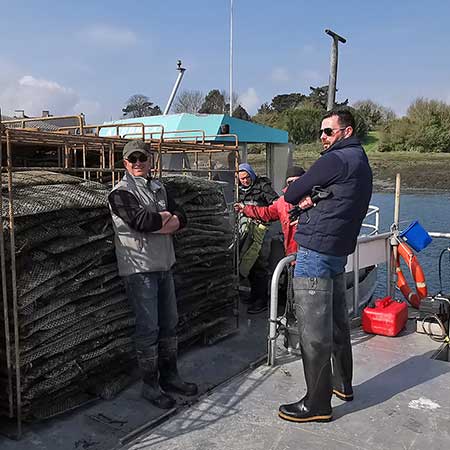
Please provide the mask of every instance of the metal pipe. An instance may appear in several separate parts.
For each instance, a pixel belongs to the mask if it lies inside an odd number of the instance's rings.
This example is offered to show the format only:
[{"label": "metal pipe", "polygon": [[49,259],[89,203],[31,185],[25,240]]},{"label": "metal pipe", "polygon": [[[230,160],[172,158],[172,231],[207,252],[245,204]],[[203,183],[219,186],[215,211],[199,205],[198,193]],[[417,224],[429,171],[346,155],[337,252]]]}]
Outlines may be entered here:
[{"label": "metal pipe", "polygon": [[450,233],[432,232],[427,233],[432,237],[435,238],[450,238]]},{"label": "metal pipe", "polygon": [[116,186],[115,185],[115,145],[116,144],[112,143],[110,151],[110,168],[112,172],[111,173],[111,179],[112,187]]},{"label": "metal pipe", "polygon": [[276,360],[276,338],[278,306],[278,295],[279,279],[285,266],[294,262],[297,255],[293,254],[287,256],[280,260],[275,269],[272,276],[271,283],[270,303],[269,318],[269,325],[268,348],[267,364],[274,367]]},{"label": "metal pipe", "polygon": [[355,318],[359,316],[359,246],[357,243],[353,257],[353,265],[354,279],[353,302],[353,317]]},{"label": "metal pipe", "polygon": [[78,115],[58,116],[40,117],[28,118],[18,119],[14,119],[3,121],[3,124],[7,124],[20,123],[23,129],[25,127],[25,123],[29,122],[44,121],[52,121],[63,119],[77,119],[79,123],[80,133],[82,133],[84,126],[84,114]]},{"label": "metal pipe", "polygon": [[[239,263],[240,257],[239,240],[240,239],[239,232],[239,214],[234,213],[234,226],[233,230],[234,234],[233,238],[234,248],[234,271],[236,278],[236,290],[239,286]],[[239,179],[238,175],[239,171],[239,150],[237,149],[231,153],[234,157],[234,190],[233,194],[235,203],[239,202]],[[236,310],[239,311],[239,298],[237,298],[235,304]],[[239,313],[236,316],[236,325],[239,329]],[[227,165],[231,170],[231,163]]]},{"label": "metal pipe", "polygon": [[[82,149],[82,165],[84,169],[86,166],[86,146],[87,145],[83,144]],[[87,172],[85,171],[83,171],[83,178],[86,179],[87,179]]]},{"label": "metal pipe", "polygon": [[386,239],[386,276],[387,292],[387,296],[393,296],[392,272],[393,268],[393,255],[391,243],[390,239]]},{"label": "metal pipe", "polygon": [[390,241],[392,249],[393,259],[391,266],[391,271],[389,275],[390,277],[391,287],[389,291],[393,296],[395,295],[396,277],[396,272],[398,261],[398,244],[399,224],[400,202],[400,195],[401,177],[398,172],[396,175],[395,199],[394,208],[394,221],[391,227],[392,236]]},{"label": "metal pipe", "polygon": [[14,210],[13,207],[13,188],[12,171],[10,170],[12,167],[12,158],[11,143],[9,137],[9,130],[6,130],[7,151],[8,183],[9,212],[10,240],[11,266],[11,281],[13,308],[14,345],[15,355],[16,389],[17,432],[19,440],[22,432],[21,401],[20,357],[18,312],[17,295],[16,265],[15,250]]},{"label": "metal pipe", "polygon": [[[11,346],[9,322],[9,315],[8,300],[7,285],[6,262],[5,249],[4,234],[3,217],[1,217],[2,223],[0,234],[0,256],[1,268],[2,292],[4,321],[5,343],[6,365],[8,384],[9,417],[13,418],[13,399],[12,376],[11,351]],[[2,158],[2,141],[1,136],[3,133],[3,127],[1,117],[1,108],[0,111],[0,166],[1,168],[3,163]],[[3,198],[0,194],[0,212],[3,211]],[[0,187],[3,183],[1,171],[0,170]]]},{"label": "metal pipe", "polygon": [[182,67],[182,65],[181,60],[177,60],[177,71],[179,71],[179,73],[176,81],[168,101],[164,111],[162,115],[166,115],[168,114],[172,104],[177,92],[179,86],[183,77],[184,73],[186,69]]},{"label": "metal pipe", "polygon": [[230,62],[229,85],[229,90],[230,88],[229,97],[229,115],[232,116],[233,110],[233,0],[230,0]]},{"label": "metal pipe", "polygon": [[328,88],[327,111],[328,111],[334,108],[335,102],[336,89],[337,79],[338,57],[338,42],[346,43],[346,39],[342,37],[336,33],[326,28],[325,33],[332,37],[333,40],[331,49],[330,64],[330,72]]}]

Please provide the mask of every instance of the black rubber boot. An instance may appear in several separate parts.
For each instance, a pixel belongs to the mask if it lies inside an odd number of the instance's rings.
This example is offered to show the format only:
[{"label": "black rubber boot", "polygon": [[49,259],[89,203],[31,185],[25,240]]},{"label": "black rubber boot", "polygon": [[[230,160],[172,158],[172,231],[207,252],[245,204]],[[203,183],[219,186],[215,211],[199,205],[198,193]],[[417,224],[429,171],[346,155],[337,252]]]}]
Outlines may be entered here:
[{"label": "black rubber boot", "polygon": [[152,345],[144,351],[138,351],[137,353],[139,366],[142,373],[143,383],[142,396],[155,406],[162,409],[170,409],[174,407],[176,402],[172,397],[162,391],[158,379],[158,345]]},{"label": "black rubber boot", "polygon": [[268,307],[268,303],[267,300],[262,299],[264,300],[258,300],[252,304],[248,307],[247,312],[249,314],[258,314],[262,312],[267,311]]},{"label": "black rubber boot", "polygon": [[294,278],[293,282],[296,316],[298,321],[300,342],[307,392],[305,396],[299,401],[291,404],[281,405],[279,409],[279,417],[285,420],[295,422],[329,422],[332,418],[331,398],[332,394],[331,373],[332,331],[332,302],[333,280],[321,278]]},{"label": "black rubber boot", "polygon": [[160,382],[162,388],[167,391],[171,391],[183,395],[192,396],[198,393],[197,384],[184,382],[179,375],[177,365],[177,337],[171,337],[169,338],[161,338],[159,341],[159,360]]},{"label": "black rubber boot", "polygon": [[336,276],[333,280],[333,340],[332,365],[333,393],[342,400],[347,401],[353,401],[353,396],[352,382],[353,370],[352,351],[348,313],[348,309],[345,296],[346,290],[345,273]]}]

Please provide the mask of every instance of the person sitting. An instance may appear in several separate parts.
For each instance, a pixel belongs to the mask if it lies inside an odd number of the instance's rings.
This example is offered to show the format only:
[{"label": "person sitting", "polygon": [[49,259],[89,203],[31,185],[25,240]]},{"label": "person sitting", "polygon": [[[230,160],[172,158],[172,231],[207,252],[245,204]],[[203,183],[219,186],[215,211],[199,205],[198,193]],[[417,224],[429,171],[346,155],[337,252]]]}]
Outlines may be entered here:
[{"label": "person sitting", "polygon": [[[270,250],[270,243],[268,239],[264,239],[267,229],[266,225],[252,220],[247,222],[246,237],[248,238],[243,240],[241,247],[240,274],[244,277],[248,277],[250,284],[250,293],[249,306],[247,312],[250,314],[257,314],[267,309],[268,305],[268,287],[269,277],[268,262]],[[244,205],[259,206],[269,206],[279,197],[273,188],[269,178],[257,176],[251,165],[247,163],[243,163],[239,165],[239,203]]]},{"label": "person sitting", "polygon": [[[243,214],[244,216],[257,219],[263,222],[270,222],[279,220],[281,224],[284,240],[285,255],[293,254],[297,252],[297,243],[294,239],[297,226],[297,222],[291,222],[289,216],[289,212],[292,208],[292,205],[286,202],[283,194],[269,206],[259,206],[240,203],[235,204],[235,211]],[[305,173],[305,171],[302,167],[292,166],[287,169],[286,176],[286,186],[283,190],[284,193],[291,182],[292,183]]]}]

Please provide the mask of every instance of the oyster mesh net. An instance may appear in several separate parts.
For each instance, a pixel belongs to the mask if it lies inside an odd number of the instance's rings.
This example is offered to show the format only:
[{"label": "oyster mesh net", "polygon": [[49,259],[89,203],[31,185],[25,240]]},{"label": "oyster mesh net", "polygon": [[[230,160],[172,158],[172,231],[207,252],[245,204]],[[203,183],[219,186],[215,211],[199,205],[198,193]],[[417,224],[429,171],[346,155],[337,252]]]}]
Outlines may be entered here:
[{"label": "oyster mesh net", "polygon": [[[46,418],[74,408],[95,398],[112,398],[133,379],[132,374],[136,364],[133,335],[135,319],[127,300],[122,282],[117,273],[113,242],[113,231],[107,204],[108,187],[68,175],[37,171],[13,173],[12,193],[13,203],[18,317],[22,419],[30,421]],[[185,210],[188,218],[188,226],[173,237],[177,260],[174,272],[179,311],[179,339],[181,343],[191,341],[219,323],[236,322],[235,309],[237,286],[233,268],[233,231],[222,192],[216,184],[200,178],[173,176],[163,179],[168,191]],[[13,376],[15,369],[11,269],[9,203],[8,189],[3,176],[2,193],[2,222],[4,234],[7,275],[1,282],[7,289],[9,329],[5,330],[3,297],[0,313],[0,415],[8,415],[10,393],[15,400],[15,386],[8,388],[7,352],[5,331],[9,334]],[[16,415],[18,406],[14,404],[13,409]]]},{"label": "oyster mesh net", "polygon": [[[48,417],[76,406],[101,395],[109,395],[125,385],[135,364],[135,354],[133,345],[134,317],[128,303],[122,283],[117,273],[113,243],[113,231],[107,206],[108,187],[68,175],[37,171],[13,173],[12,191],[15,239],[16,278],[19,334],[18,342],[21,379],[22,418],[26,420]],[[12,308],[13,288],[11,277],[10,226],[8,211],[10,202],[8,189],[3,176],[2,193],[2,221],[4,233],[7,276],[0,281],[7,287],[11,349],[10,356],[14,354],[14,341]],[[6,376],[5,322],[2,304],[2,350],[0,354],[0,385]],[[6,415],[8,411],[8,389],[0,389],[0,412]],[[13,369],[16,360],[12,357]]]}]

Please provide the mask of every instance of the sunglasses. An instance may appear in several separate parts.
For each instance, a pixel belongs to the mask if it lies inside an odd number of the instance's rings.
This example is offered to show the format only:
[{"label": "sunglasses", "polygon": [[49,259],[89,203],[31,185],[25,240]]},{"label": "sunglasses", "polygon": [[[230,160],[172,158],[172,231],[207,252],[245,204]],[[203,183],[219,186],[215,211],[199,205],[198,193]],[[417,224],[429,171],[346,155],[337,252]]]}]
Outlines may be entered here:
[{"label": "sunglasses", "polygon": [[138,161],[143,163],[147,161],[148,160],[148,156],[143,154],[136,155],[132,154],[126,160],[133,164],[137,162]]},{"label": "sunglasses", "polygon": [[338,129],[328,128],[320,129],[320,134],[321,136],[323,132],[326,136],[328,136],[329,137],[333,135],[334,131],[341,131],[345,130],[346,127],[342,128],[336,128]]}]

